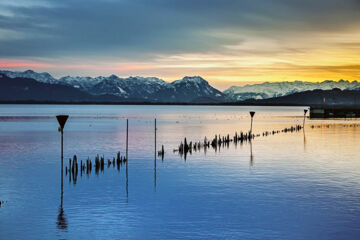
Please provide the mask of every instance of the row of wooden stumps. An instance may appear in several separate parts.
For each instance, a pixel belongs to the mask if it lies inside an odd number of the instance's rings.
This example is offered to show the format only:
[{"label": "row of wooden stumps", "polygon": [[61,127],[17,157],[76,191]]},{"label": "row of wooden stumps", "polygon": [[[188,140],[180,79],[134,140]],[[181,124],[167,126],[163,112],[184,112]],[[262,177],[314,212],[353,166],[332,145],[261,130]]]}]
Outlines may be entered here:
[{"label": "row of wooden stumps", "polygon": [[[334,124],[321,124],[317,125],[311,125],[310,127],[314,129],[315,128],[330,128],[336,124]],[[336,123],[337,126],[348,127],[352,128],[359,127],[360,127],[360,124],[353,123],[351,124],[340,124],[342,125],[337,124]]]},{"label": "row of wooden stumps", "polygon": [[226,146],[229,147],[230,142],[243,144],[245,142],[249,142],[256,137],[274,135],[280,133],[284,133],[300,131],[302,129],[304,129],[307,110],[308,109],[304,109],[304,116],[303,125],[297,125],[286,128],[280,130],[266,131],[261,134],[253,134],[252,131],[253,124],[253,120],[255,113],[254,111],[250,111],[251,121],[250,129],[248,133],[240,131],[240,133],[235,132],[235,135],[232,137],[228,134],[225,136],[216,135],[212,140],[208,140],[206,136],[203,141],[194,142],[190,141],[189,144],[185,137],[183,142],[181,142],[177,149],[172,150],[175,152],[178,152],[180,156],[184,156],[185,161],[188,153],[192,154],[193,151],[200,151],[202,148],[206,154],[207,149],[211,147],[217,151],[218,148]]},{"label": "row of wooden stumps", "polygon": [[228,134],[225,136],[217,135],[210,141],[206,136],[203,141],[194,142],[190,141],[189,144],[186,138],[180,144],[177,149],[172,150],[186,157],[187,153],[192,153],[192,151],[200,151],[202,148],[206,152],[207,149],[211,147],[217,151],[218,148],[226,146],[228,147],[231,142],[238,144],[238,143],[242,144],[245,142],[251,142],[251,140],[257,137],[274,135],[280,133],[284,133],[295,132],[299,131],[304,128],[300,125],[296,125],[280,130],[266,131],[261,134],[255,134],[240,132],[239,135],[236,131],[234,136],[232,137]]},{"label": "row of wooden stumps", "polygon": [[91,173],[93,168],[97,176],[101,170],[103,173],[106,165],[108,169],[112,166],[114,168],[116,167],[119,172],[120,168],[123,164],[127,163],[127,159],[125,156],[121,156],[120,152],[117,152],[117,155],[111,159],[107,159],[106,161],[104,156],[95,155],[95,159],[93,164],[92,160],[88,157],[86,160],[78,162],[77,157],[75,154],[72,159],[70,157],[69,161],[69,165],[65,167],[65,172],[66,176],[69,175],[69,180],[71,183],[71,179],[75,185],[80,171],[80,177],[81,177],[86,174],[88,177]]}]

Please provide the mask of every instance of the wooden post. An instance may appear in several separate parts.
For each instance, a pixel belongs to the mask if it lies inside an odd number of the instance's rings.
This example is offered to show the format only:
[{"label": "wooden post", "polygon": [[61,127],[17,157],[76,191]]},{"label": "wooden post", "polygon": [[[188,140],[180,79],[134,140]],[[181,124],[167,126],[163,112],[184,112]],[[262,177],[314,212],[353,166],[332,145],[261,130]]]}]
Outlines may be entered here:
[{"label": "wooden post", "polygon": [[250,134],[252,132],[253,118],[251,116],[251,123]]},{"label": "wooden post", "polygon": [[156,123],[156,119],[155,117],[154,128],[154,149],[155,147],[154,152],[154,190],[156,193],[156,180],[157,182],[156,177],[156,143],[157,145],[156,140],[156,130],[157,132]]},{"label": "wooden post", "polygon": [[304,113],[303,126],[303,130],[305,126],[305,124],[306,114],[308,110],[306,109],[304,109]]},{"label": "wooden post", "polygon": [[126,192],[127,202],[128,200],[128,120],[127,118],[126,131]]},{"label": "wooden post", "polygon": [[63,202],[63,132],[61,129],[61,208],[62,210]]},{"label": "wooden post", "polygon": [[126,121],[126,160],[128,160],[128,118]]},{"label": "wooden post", "polygon": [[67,115],[57,115],[56,117],[59,124],[58,132],[59,130],[61,134],[61,177],[63,177],[63,131],[67,120],[69,116]]},{"label": "wooden post", "polygon": [[251,121],[250,135],[251,133],[252,135],[252,128],[253,122],[253,118],[255,114],[255,112],[254,111],[250,111]]},{"label": "wooden post", "polygon": [[61,178],[63,178],[63,129],[61,129]]},{"label": "wooden post", "polygon": [[[63,203],[63,132],[65,125],[66,122],[68,118],[68,115],[57,115],[56,117],[58,121],[59,125],[58,131],[59,130],[61,134],[61,200],[60,207],[59,211],[57,224],[59,229],[66,229],[67,227],[67,225],[66,220],[64,216]],[[71,175],[69,174],[70,179],[71,179]]]}]

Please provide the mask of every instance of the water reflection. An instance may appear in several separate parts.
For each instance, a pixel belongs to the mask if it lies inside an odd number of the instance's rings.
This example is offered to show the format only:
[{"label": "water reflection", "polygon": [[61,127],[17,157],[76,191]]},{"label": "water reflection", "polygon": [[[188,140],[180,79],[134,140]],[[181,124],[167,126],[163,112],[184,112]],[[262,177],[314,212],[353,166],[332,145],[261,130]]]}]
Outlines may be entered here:
[{"label": "water reflection", "polygon": [[[42,122],[21,122],[1,123],[0,144],[1,160],[0,195],[14,203],[0,210],[1,220],[8,225],[0,230],[0,239],[35,239],[39,237],[49,239],[109,238],[118,239],[125,236],[129,239],[158,239],[160,235],[167,239],[184,238],[202,238],[210,235],[216,239],[226,238],[279,239],[310,239],[314,236],[340,236],[344,239],[358,239],[360,214],[359,201],[359,149],[355,143],[359,141],[360,129],[344,128],[339,124],[322,129],[311,129],[309,125],[328,121],[311,121],[305,132],[306,155],[303,153],[303,134],[283,134],[252,141],[253,165],[249,170],[251,153],[250,144],[238,145],[237,150],[233,146],[219,154],[215,154],[212,148],[206,148],[207,158],[203,158],[203,149],[186,157],[191,162],[184,163],[177,154],[168,154],[164,166],[158,165],[157,180],[162,181],[154,194],[152,183],[154,162],[151,158],[155,147],[150,145],[154,138],[154,126],[153,113],[143,121],[142,110],[150,107],[135,108],[141,119],[132,121],[130,130],[129,174],[134,170],[131,187],[131,204],[125,204],[125,164],[118,175],[116,167],[104,168],[104,173],[99,172],[99,177],[95,177],[94,165],[88,180],[86,170],[82,178],[79,166],[76,187],[69,183],[65,171],[70,155],[65,155],[64,170],[64,201],[62,206],[58,201],[58,188],[51,190],[54,167],[58,177],[59,164],[58,160],[59,140],[53,126],[53,119]],[[78,163],[90,156],[93,164],[97,153],[113,157],[119,148],[119,143],[125,140],[124,121],[119,128],[119,120],[100,119],[92,121],[90,132],[88,119],[71,121],[65,147],[71,153],[78,153]],[[248,130],[249,118],[226,120],[227,116],[235,115],[231,107],[231,112],[220,120],[208,120],[201,114],[202,124],[195,121],[195,117],[186,119],[185,124],[176,124],[173,116],[169,117],[168,111],[158,116],[165,120],[158,123],[160,141],[165,138],[167,150],[175,148],[185,136],[189,140],[203,140],[198,136],[215,136],[215,134],[234,133],[235,128]],[[266,130],[279,129],[302,122],[300,118],[279,118],[256,119],[255,133],[261,133]],[[100,112],[108,106],[90,106]],[[116,112],[123,106],[115,106],[110,111]],[[87,106],[75,106],[77,110]],[[211,112],[218,108],[208,107]],[[218,107],[223,111],[227,107]],[[17,226],[23,226],[20,232]],[[36,174],[28,169],[35,169]]]},{"label": "water reflection", "polygon": [[252,167],[254,164],[254,159],[252,147],[252,141],[251,140],[249,141],[250,147],[250,166]]},{"label": "water reflection", "polygon": [[128,160],[126,163],[126,193],[127,203],[128,201]]},{"label": "water reflection", "polygon": [[57,222],[56,222],[58,229],[63,230],[67,230],[68,226],[68,225],[64,209],[63,208],[63,167],[61,170],[61,197],[60,201],[59,212],[57,218]]},{"label": "water reflection", "polygon": [[305,128],[303,128],[303,140],[304,152],[306,152],[306,139]]},{"label": "water reflection", "polygon": [[156,158],[156,154],[155,152],[154,161],[154,190],[156,193],[156,189],[157,177],[157,171],[156,173],[157,169],[156,162],[157,164]]}]

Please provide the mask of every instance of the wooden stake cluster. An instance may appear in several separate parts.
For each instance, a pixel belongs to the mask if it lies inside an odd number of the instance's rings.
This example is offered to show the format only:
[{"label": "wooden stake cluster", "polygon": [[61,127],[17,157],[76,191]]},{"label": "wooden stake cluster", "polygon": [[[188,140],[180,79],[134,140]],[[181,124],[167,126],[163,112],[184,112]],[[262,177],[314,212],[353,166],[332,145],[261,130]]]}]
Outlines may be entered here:
[{"label": "wooden stake cluster", "polygon": [[[239,135],[236,131],[234,136],[232,137],[228,134],[225,136],[217,135],[210,141],[206,136],[203,142],[198,141],[193,143],[191,140],[188,144],[186,137],[180,144],[178,148],[173,150],[174,152],[178,152],[180,156],[184,156],[185,161],[188,153],[192,154],[193,151],[199,151],[203,148],[206,153],[208,148],[212,147],[216,152],[218,148],[227,146],[228,147],[231,142],[238,144],[238,143],[242,144],[245,142],[249,142],[256,137],[260,137],[261,134],[252,134],[250,131],[248,133],[240,131]],[[283,133],[294,132],[299,131],[304,128],[300,125],[296,125],[288,128],[285,128],[281,130],[266,131],[262,133],[263,137],[264,136],[274,135],[282,132]]]},{"label": "wooden stake cluster", "polygon": [[[312,129],[317,128],[329,128],[333,126],[335,124],[321,124],[317,125],[311,125],[311,127]],[[340,126],[345,127],[359,127],[360,125],[360,124],[359,124],[353,123],[355,124],[343,124]]]},{"label": "wooden stake cluster", "polygon": [[2,205],[3,207],[6,202],[7,204],[7,201],[0,201],[0,208]]},{"label": "wooden stake cluster", "polygon": [[[69,182],[73,181],[74,184],[76,184],[79,173],[78,171],[80,168],[80,177],[82,177],[82,175],[86,173],[87,177],[91,174],[93,165],[92,160],[88,157],[85,162],[81,160],[79,165],[77,160],[77,156],[75,155],[74,154],[73,159],[69,158],[69,166],[65,166],[65,171],[66,175],[69,175]],[[111,159],[107,159],[107,168],[110,168],[111,164],[113,167],[117,166],[117,170],[120,170],[120,166],[124,163],[127,163],[127,160],[125,156],[121,156],[120,152],[117,152],[116,158],[114,157]],[[95,158],[94,162],[94,166],[95,174],[98,175],[100,171],[103,172],[105,167],[105,157],[103,156],[96,155]]]},{"label": "wooden stake cluster", "polygon": [[158,151],[158,157],[159,155],[162,159],[163,161],[165,152],[164,150],[164,146],[163,144],[161,150]]}]

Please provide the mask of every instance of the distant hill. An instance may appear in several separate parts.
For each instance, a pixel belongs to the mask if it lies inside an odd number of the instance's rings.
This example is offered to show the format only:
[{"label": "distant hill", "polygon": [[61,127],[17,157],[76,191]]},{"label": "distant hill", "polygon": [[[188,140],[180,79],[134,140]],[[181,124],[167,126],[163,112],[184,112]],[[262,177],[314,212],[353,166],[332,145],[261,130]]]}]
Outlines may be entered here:
[{"label": "distant hill", "polygon": [[39,82],[33,79],[20,77],[16,78],[11,78],[3,74],[0,74],[0,101],[23,101],[56,102],[103,102],[107,101],[114,102],[119,102],[124,100],[116,96],[106,95],[98,96],[94,96],[78,89],[72,87],[59,84],[51,84],[47,83]]},{"label": "distant hill", "polygon": [[294,93],[301,92],[318,89],[325,90],[330,90],[334,88],[338,88],[342,90],[352,90],[360,88],[360,83],[356,81],[351,81],[353,82],[343,80],[335,81],[328,80],[321,82],[305,82],[301,81],[287,82],[267,82],[259,84],[255,84],[242,86],[233,86],[222,92],[228,97],[234,101],[241,101],[249,99],[264,99],[289,95]]},{"label": "distant hill", "polygon": [[325,81],[317,83],[297,81],[293,82],[279,82],[265,83],[241,86],[233,86],[223,92],[216,89],[200,76],[188,76],[170,83],[155,77],[135,77],[121,78],[115,75],[94,77],[74,77],[68,76],[57,79],[53,77],[48,73],[39,73],[29,70],[22,72],[0,70],[0,94],[0,101],[14,101],[67,102],[98,102],[121,103],[160,103],[209,104],[280,104],[300,105],[321,104],[325,100],[327,104],[336,104],[340,102],[347,104],[360,103],[357,97],[360,87],[360,83],[356,81],[349,82],[344,80],[336,81]]},{"label": "distant hill", "polygon": [[354,90],[343,90],[337,88],[330,90],[317,90],[307,91],[296,93],[291,94],[286,96],[264,99],[260,99],[256,100],[252,99],[250,100],[242,101],[242,103],[257,104],[280,105],[355,105],[360,106],[360,89]]}]

